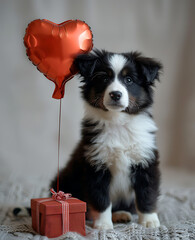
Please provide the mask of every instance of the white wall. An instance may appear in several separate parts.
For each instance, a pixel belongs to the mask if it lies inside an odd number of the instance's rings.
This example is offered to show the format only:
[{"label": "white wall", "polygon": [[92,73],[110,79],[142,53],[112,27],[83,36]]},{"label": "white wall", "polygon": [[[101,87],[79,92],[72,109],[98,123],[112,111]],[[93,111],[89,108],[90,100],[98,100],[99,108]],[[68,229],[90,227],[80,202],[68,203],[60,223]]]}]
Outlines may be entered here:
[{"label": "white wall", "polygon": [[[92,28],[95,47],[117,52],[136,50],[142,51],[146,56],[153,57],[160,59],[164,65],[164,72],[161,83],[157,85],[157,90],[155,96],[154,116],[160,129],[158,135],[158,143],[160,150],[161,162],[195,169],[195,153],[194,149],[195,129],[195,113],[194,109],[195,98],[194,93],[195,87],[194,70],[195,30],[194,26],[195,18],[195,1],[185,0],[131,0],[76,0],[35,0],[31,1],[23,0],[5,0],[0,2],[0,131],[0,176],[5,180],[10,176],[15,176],[25,181],[43,176],[50,179],[56,171],[57,165],[57,145],[59,101],[51,98],[54,88],[54,84],[46,79],[26,57],[23,37],[28,23],[35,19],[47,19],[54,22],[59,23],[69,19],[78,19],[86,21]],[[76,77],[66,85],[65,97],[62,104],[61,165],[64,164],[79,138],[80,121],[82,117],[83,108],[78,89],[79,81]]]}]

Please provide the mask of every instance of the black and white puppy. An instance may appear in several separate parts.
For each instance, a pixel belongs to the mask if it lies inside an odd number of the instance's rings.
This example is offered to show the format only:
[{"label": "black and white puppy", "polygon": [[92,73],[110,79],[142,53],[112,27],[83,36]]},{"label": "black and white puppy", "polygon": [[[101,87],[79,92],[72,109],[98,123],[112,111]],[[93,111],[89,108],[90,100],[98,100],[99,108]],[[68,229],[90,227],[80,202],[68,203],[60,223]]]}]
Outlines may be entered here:
[{"label": "black and white puppy", "polygon": [[[134,196],[137,212],[139,216],[139,223],[147,227],[158,227],[160,224],[156,211],[159,189],[160,175],[158,165],[158,152],[155,140],[155,133],[157,129],[152,117],[151,110],[151,106],[153,102],[153,87],[156,79],[159,79],[159,72],[162,68],[161,64],[153,59],[143,57],[140,53],[134,52],[119,54],[96,50],[92,53],[78,56],[75,61],[75,65],[78,69],[79,73],[82,77],[82,95],[85,105],[85,114],[82,123],[81,139],[66,167],[60,173],[60,190],[72,193],[73,196],[78,198],[87,202],[89,209],[93,218],[94,227],[100,229],[109,229],[113,228],[113,222],[124,221],[130,221],[132,215],[127,211],[120,211],[114,212],[114,209],[119,209],[123,206],[122,210],[130,208],[131,203]],[[56,189],[56,178],[51,185]]]}]

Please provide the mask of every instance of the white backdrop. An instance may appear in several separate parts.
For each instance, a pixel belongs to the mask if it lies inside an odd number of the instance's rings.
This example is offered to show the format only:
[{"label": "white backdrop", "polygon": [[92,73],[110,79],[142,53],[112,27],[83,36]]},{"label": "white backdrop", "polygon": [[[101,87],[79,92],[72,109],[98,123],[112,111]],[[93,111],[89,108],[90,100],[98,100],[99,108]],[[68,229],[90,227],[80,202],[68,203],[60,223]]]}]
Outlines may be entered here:
[{"label": "white backdrop", "polygon": [[[0,177],[4,180],[11,176],[22,181],[32,181],[41,176],[52,179],[57,167],[57,145],[59,101],[51,98],[54,88],[54,84],[46,79],[26,57],[25,48],[23,44],[23,37],[28,23],[35,19],[47,19],[54,22],[59,23],[69,19],[78,19],[86,21],[91,27],[94,35],[94,47],[117,52],[136,50],[143,52],[146,56],[153,57],[161,60],[164,66],[164,72],[161,78],[161,83],[157,83],[157,90],[155,95],[154,116],[159,128],[158,137],[158,145],[160,149],[162,163],[190,169],[195,169],[195,153],[194,149],[195,129],[195,98],[194,94],[195,86],[194,72],[195,56],[195,1],[191,0],[120,0],[60,0],[56,1],[48,0],[0,0],[0,134]],[[80,132],[80,121],[82,117],[83,107],[79,92],[79,81],[76,77],[66,85],[65,96],[62,103],[61,162],[61,166],[65,163],[79,138]]]}]

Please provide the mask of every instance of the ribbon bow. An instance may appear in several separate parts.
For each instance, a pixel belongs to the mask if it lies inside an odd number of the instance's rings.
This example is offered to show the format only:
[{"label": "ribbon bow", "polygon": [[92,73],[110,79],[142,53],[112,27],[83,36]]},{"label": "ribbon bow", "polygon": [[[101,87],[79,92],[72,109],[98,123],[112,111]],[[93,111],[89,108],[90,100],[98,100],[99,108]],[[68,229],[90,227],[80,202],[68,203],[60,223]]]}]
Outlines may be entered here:
[{"label": "ribbon bow", "polygon": [[52,188],[53,189],[50,189],[51,194],[52,192],[52,198],[55,200],[60,200],[58,201],[62,200],[65,200],[71,197],[73,195],[69,193],[64,193],[63,191],[55,192],[56,191]]}]

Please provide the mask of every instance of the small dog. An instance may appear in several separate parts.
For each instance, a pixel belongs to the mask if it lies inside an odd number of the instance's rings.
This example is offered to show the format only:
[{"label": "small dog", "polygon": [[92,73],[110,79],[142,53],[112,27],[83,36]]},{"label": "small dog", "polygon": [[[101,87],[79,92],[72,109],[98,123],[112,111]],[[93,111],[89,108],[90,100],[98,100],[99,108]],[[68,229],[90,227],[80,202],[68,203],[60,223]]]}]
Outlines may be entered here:
[{"label": "small dog", "polygon": [[[85,103],[85,114],[82,123],[81,139],[66,167],[60,171],[60,190],[70,193],[75,197],[87,202],[89,210],[93,219],[93,224],[94,228],[103,229],[113,229],[113,222],[126,222],[131,220],[131,215],[129,211],[123,211],[130,209],[133,199],[135,199],[136,210],[139,216],[139,223],[147,227],[158,227],[160,224],[156,211],[157,199],[159,195],[160,174],[158,166],[158,152],[155,140],[155,133],[157,129],[152,117],[151,110],[151,106],[153,102],[153,87],[156,79],[159,79],[159,75],[162,65],[157,61],[153,59],[143,57],[139,52],[132,52],[123,54],[119,54],[96,50],[92,53],[78,56],[74,63],[78,70],[82,78],[82,96]],[[56,177],[52,182],[51,187],[56,188]]]}]

